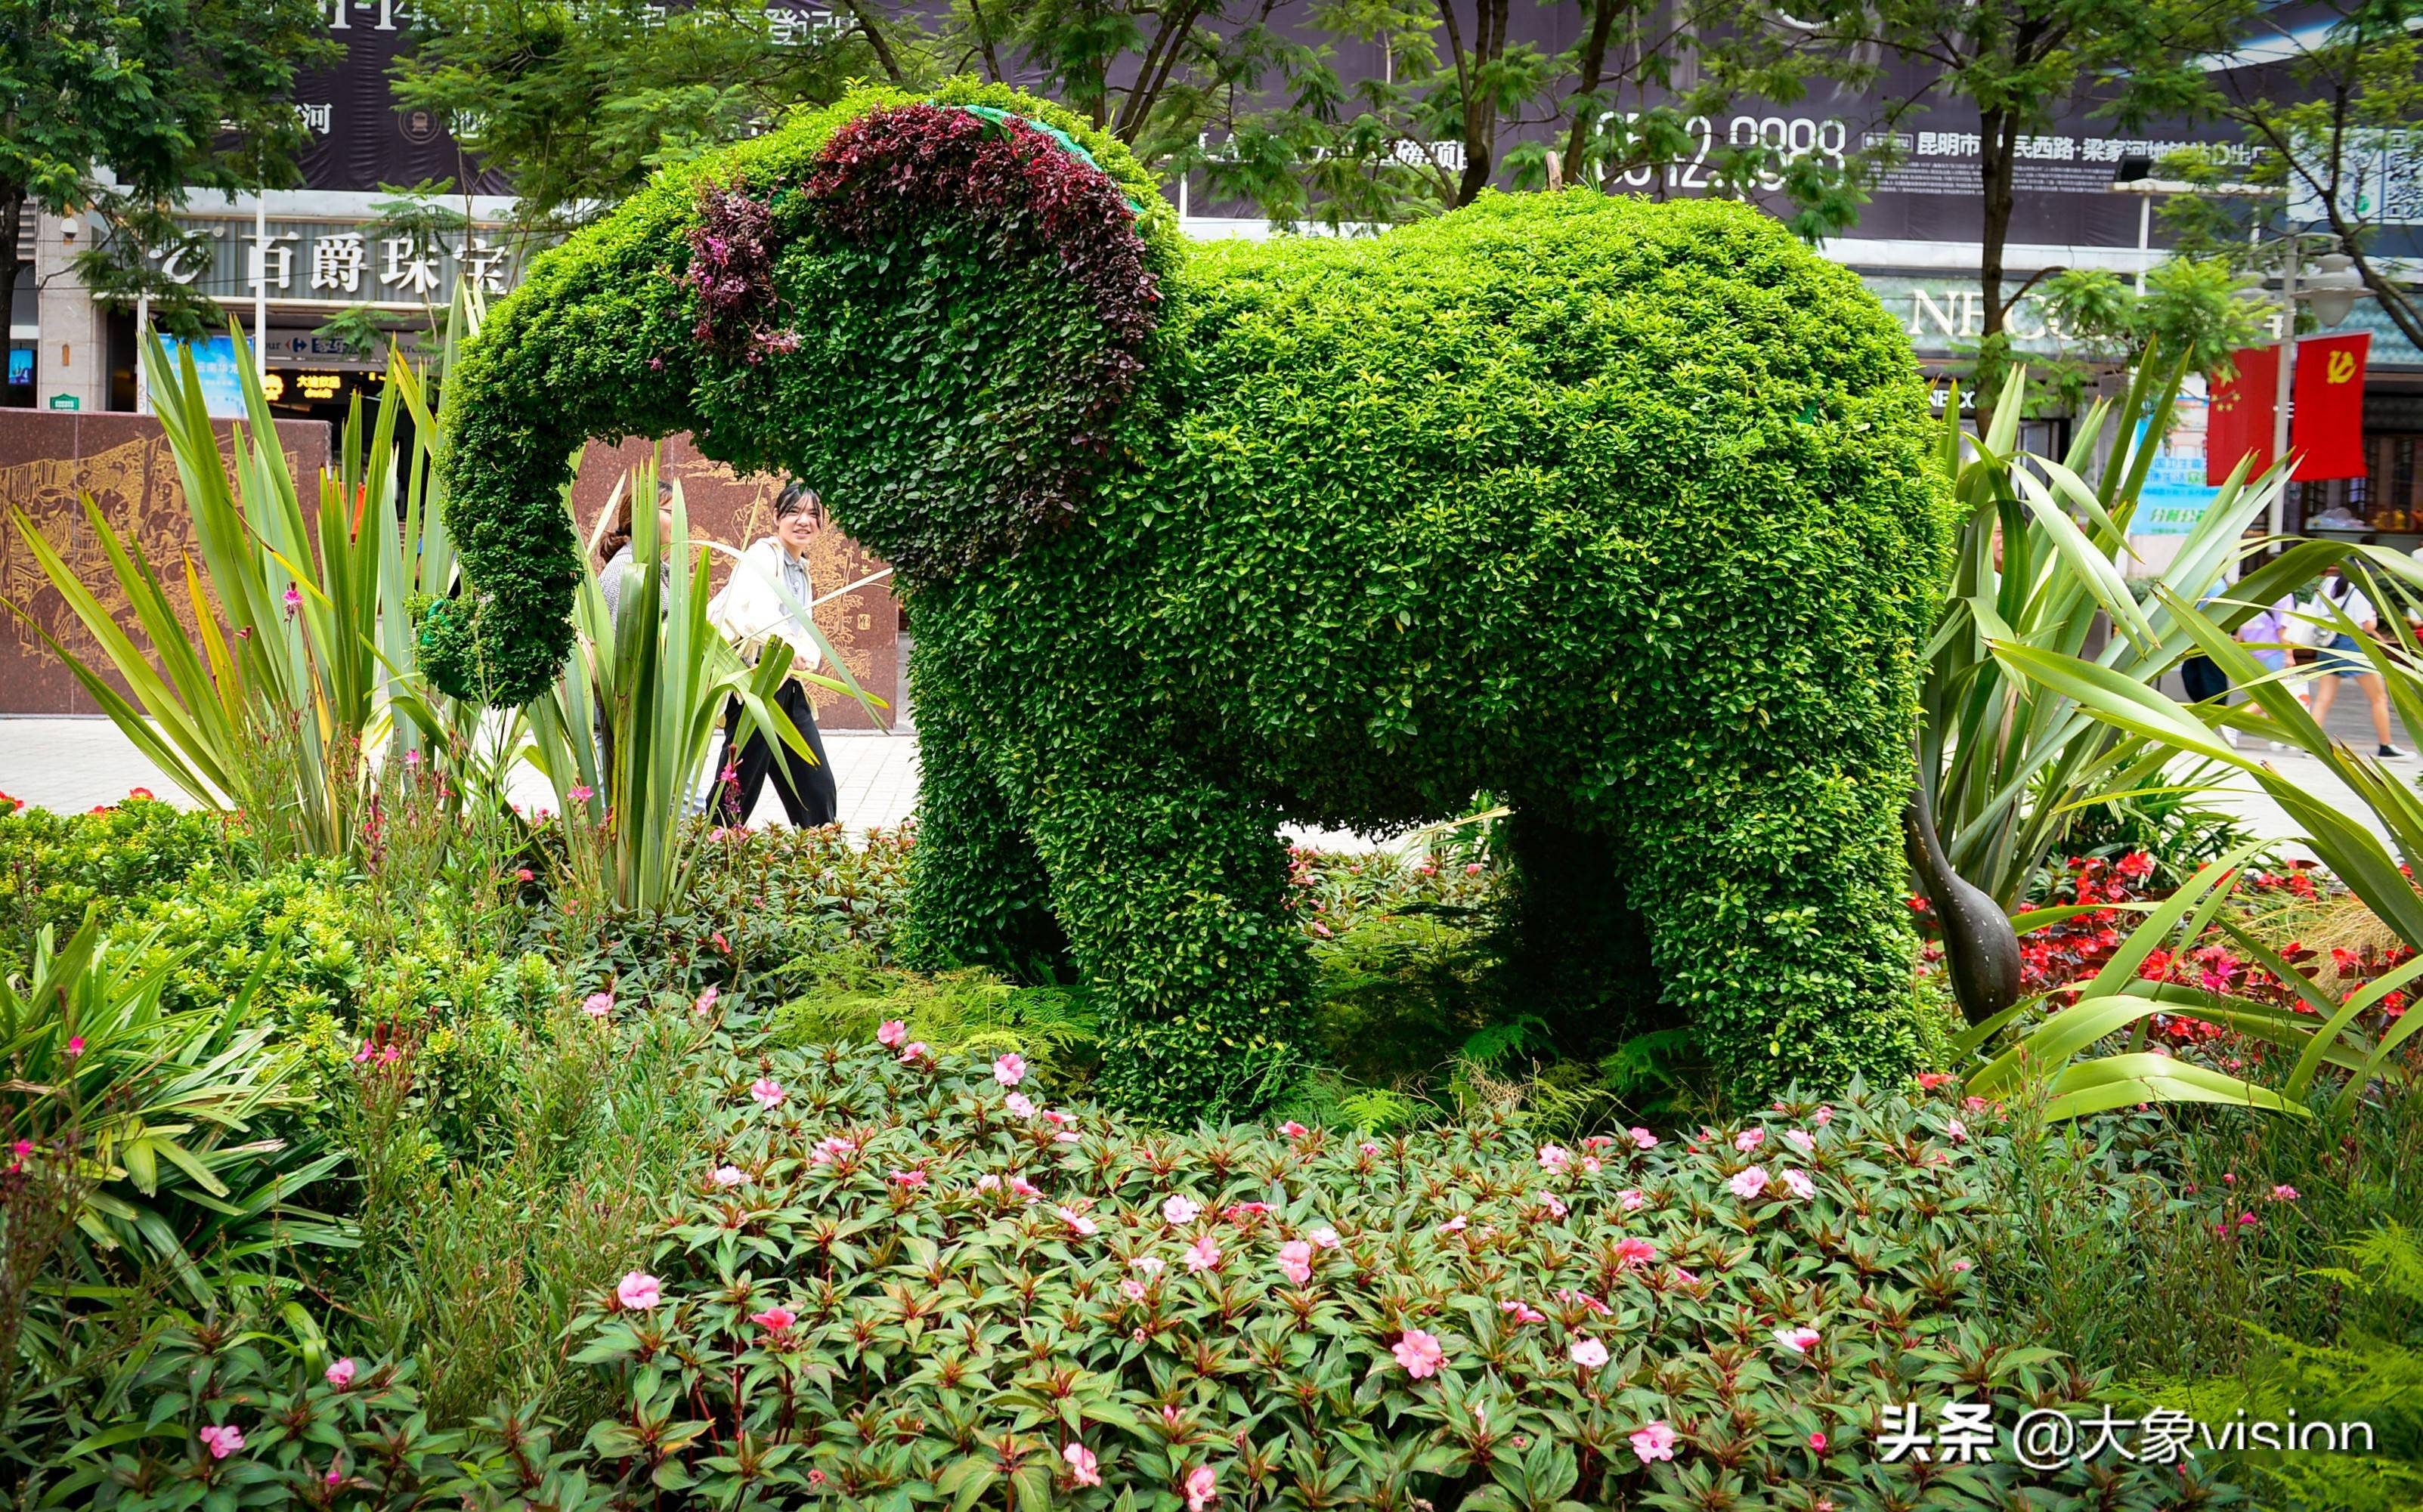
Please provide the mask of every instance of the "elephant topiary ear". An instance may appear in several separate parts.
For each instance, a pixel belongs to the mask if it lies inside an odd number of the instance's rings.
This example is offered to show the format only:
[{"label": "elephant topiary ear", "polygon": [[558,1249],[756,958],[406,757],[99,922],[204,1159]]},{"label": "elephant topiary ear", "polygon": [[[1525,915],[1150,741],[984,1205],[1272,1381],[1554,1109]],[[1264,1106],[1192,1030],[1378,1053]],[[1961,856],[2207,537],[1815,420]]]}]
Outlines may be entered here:
[{"label": "elephant topiary ear", "polygon": [[1161,255],[1148,245],[1130,194],[1070,135],[1001,108],[912,102],[877,108],[845,121],[820,149],[803,181],[771,197],[776,220],[799,216],[814,254],[763,280],[724,280],[730,290],[753,282],[784,308],[738,296],[718,307],[712,260],[730,245],[710,208],[692,242],[701,339],[755,370],[734,386],[736,401],[773,405],[791,436],[791,469],[816,481],[847,528],[911,579],[938,580],[1012,554],[1077,517],[1096,478],[1116,453],[1123,415],[1144,381],[1161,313]]}]

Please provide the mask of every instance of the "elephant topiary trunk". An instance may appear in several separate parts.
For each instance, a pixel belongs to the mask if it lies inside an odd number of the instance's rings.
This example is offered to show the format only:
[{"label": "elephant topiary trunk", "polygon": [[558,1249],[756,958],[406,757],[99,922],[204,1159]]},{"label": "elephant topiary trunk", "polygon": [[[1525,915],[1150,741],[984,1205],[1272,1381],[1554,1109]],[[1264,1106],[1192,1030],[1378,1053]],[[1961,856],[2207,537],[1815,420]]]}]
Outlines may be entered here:
[{"label": "elephant topiary trunk", "polygon": [[1251,1106],[1294,1065],[1310,980],[1279,825],[1378,828],[1456,814],[1481,791],[1506,797],[1525,939],[1557,942],[1533,974],[1584,980],[1629,1031],[1682,1022],[1742,1093],[1908,1072],[1938,1030],[1915,998],[1899,839],[1919,650],[1949,555],[1950,518],[1928,462],[1929,409],[1905,335],[1858,282],[1746,206],[1507,195],[1379,237],[1188,246],[1148,174],[1074,116],[997,87],[958,84],[927,99],[871,90],[681,169],[540,260],[459,362],[446,468],[450,516],[474,591],[455,608],[444,675],[508,702],[543,688],[562,658],[574,558],[558,495],[581,440],[689,430],[710,456],[813,481],[848,531],[896,566],[919,637],[911,671],[924,771],[908,950],[921,963],[1027,963],[1063,953],[1108,1008],[1107,1090],[1126,1104],[1178,1116]]}]

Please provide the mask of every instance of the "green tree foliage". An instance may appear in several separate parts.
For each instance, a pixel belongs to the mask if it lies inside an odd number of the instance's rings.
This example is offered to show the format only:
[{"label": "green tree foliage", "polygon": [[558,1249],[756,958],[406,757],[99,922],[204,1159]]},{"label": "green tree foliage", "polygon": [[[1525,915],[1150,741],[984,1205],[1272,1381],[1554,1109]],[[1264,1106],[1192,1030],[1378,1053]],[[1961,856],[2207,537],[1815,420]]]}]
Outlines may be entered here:
[{"label": "green tree foliage", "polygon": [[630,196],[659,168],[742,137],[794,105],[837,99],[846,80],[876,64],[872,31],[777,33],[761,4],[724,0],[666,8],[631,0],[576,5],[565,0],[426,0],[415,8],[416,47],[396,63],[394,98],[454,119],[462,142],[512,180],[522,215],[536,221],[578,221]]},{"label": "green tree foliage", "polygon": [[[2350,256],[2380,307],[2407,340],[2423,346],[2423,307],[2410,287],[2383,267],[2380,246],[2390,171],[2411,172],[2417,148],[2415,123],[2423,118],[2423,45],[2415,33],[2423,17],[2423,0],[2333,0],[2316,8],[2268,13],[2250,27],[2241,67],[2215,70],[2202,79],[2193,102],[2200,113],[2236,127],[2261,153],[2246,170],[2205,160],[2166,163],[2163,174],[2203,183],[2241,178],[2284,191],[2291,222],[2328,231]],[[2268,268],[2277,261],[2277,243],[2250,244],[2242,219],[2247,201],[2181,197],[2165,203],[2162,214],[2183,248]],[[2263,52],[2285,52],[2286,63],[2256,67]],[[2262,205],[2265,214],[2280,209],[2276,200]]]},{"label": "green tree foliage", "polygon": [[[2004,253],[2018,202],[2017,172],[2024,138],[2049,130],[2083,92],[2100,97],[2100,112],[2126,128],[2196,102],[2205,87],[2199,59],[2234,42],[2243,0],[1818,0],[1799,46],[1810,72],[1863,83],[1879,80],[1888,62],[1912,64],[1928,78],[1924,89],[1896,103],[1893,117],[1940,98],[1975,108],[1979,116],[1981,343],[1977,366],[1977,393],[1989,405],[2002,387],[2010,357],[2006,318],[2029,283],[2007,286]],[[1869,165],[1879,169],[1891,160],[1878,154]]]},{"label": "green tree foliage", "polygon": [[1897,822],[1909,780],[1917,647],[1933,617],[1950,534],[1907,338],[1853,276],[1738,204],[1503,195],[1385,238],[1189,247],[1133,157],[1075,115],[988,85],[950,84],[943,107],[872,91],[668,177],[539,262],[460,361],[446,465],[450,513],[472,585],[470,638],[502,702],[528,697],[562,662],[573,561],[556,491],[582,436],[691,431],[710,455],[815,480],[851,532],[899,567],[917,620],[926,808],[916,858],[914,953],[928,961],[1021,962],[1056,929],[1106,1005],[1106,1085],[1122,1101],[1181,1112],[1254,1101],[1287,1060],[1307,969],[1285,913],[1280,821],[1370,827],[1461,814],[1477,789],[1504,793],[1550,835],[1596,838],[1598,869],[1574,885],[1625,903],[1600,941],[1657,1000],[1607,1006],[1607,1030],[1687,1022],[1744,1089],[1910,1068],[1927,1031],[1909,997]]},{"label": "green tree foliage", "polygon": [[85,211],[118,231],[103,249],[84,256],[82,275],[98,291],[121,296],[146,291],[164,301],[163,315],[191,314],[181,285],[146,272],[141,254],[179,241],[168,213],[195,190],[279,188],[297,181],[293,158],[307,137],[291,102],[293,79],[338,57],[317,0],[0,0],[0,291],[12,287],[20,261],[20,216],[29,203],[50,212]]}]

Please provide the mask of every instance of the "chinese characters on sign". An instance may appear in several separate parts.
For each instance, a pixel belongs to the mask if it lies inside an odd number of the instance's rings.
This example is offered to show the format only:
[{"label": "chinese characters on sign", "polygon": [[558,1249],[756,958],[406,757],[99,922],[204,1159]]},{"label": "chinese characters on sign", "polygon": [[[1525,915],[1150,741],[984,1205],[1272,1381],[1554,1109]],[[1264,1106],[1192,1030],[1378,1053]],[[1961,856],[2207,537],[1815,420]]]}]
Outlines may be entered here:
[{"label": "chinese characters on sign", "polygon": [[1872,1443],[1877,1458],[1884,1463],[1921,1461],[1941,1464],[2016,1463],[2029,1470],[2049,1471],[2117,1457],[2146,1464],[2180,1465],[2203,1454],[2262,1448],[2336,1453],[2374,1453],[2373,1428],[2367,1421],[2300,1421],[2292,1410],[2285,1421],[2250,1418],[2242,1410],[2225,1422],[2203,1422],[2177,1409],[2155,1407],[2137,1416],[2116,1415],[2109,1406],[2082,1410],[2078,1416],[2054,1409],[2035,1409],[2020,1414],[2006,1433],[1994,1423],[1992,1404],[1954,1401],[1941,1406],[1929,1422],[1917,1403],[1885,1405]]},{"label": "chinese characters on sign", "polygon": [[162,275],[200,293],[231,300],[262,292],[275,301],[385,305],[402,307],[447,304],[457,286],[467,284],[492,297],[508,292],[519,280],[526,252],[499,229],[476,227],[432,237],[378,235],[360,224],[272,218],[261,235],[249,219],[186,222],[217,244],[202,260],[174,252],[156,260]]}]

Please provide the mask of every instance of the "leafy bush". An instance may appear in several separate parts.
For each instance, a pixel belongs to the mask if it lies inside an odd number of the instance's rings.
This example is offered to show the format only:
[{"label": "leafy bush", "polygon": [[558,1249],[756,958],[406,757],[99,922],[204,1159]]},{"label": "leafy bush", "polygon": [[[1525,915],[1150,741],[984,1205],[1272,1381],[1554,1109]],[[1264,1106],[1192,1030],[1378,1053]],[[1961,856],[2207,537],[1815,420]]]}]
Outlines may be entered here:
[{"label": "leafy bush", "polygon": [[1000,87],[954,80],[924,97],[874,88],[678,169],[542,259],[484,327],[455,374],[446,478],[488,670],[505,702],[534,693],[561,664],[577,564],[552,503],[581,437],[690,430],[714,456],[814,480],[855,536],[900,567],[918,619],[924,816],[907,955],[925,967],[1071,968],[1102,1002],[1105,1095],[1174,1117],[1257,1104],[1290,1080],[1311,970],[1288,924],[1279,819],[1377,827],[1463,813],[1479,789],[1517,795],[1513,865],[1542,879],[1531,938],[1588,944],[1574,973],[1596,984],[1651,984],[1626,1032],[1689,1025],[1705,1055],[1746,1089],[1912,1069],[1937,1030],[1908,988],[1909,930],[1894,895],[1921,646],[1952,534],[1907,337],[1854,278],[1739,204],[1503,195],[1387,236],[1190,248],[1132,156],[1077,115]]},{"label": "leafy bush", "polygon": [[[83,814],[62,814],[20,804],[0,810],[0,972],[21,969],[40,930],[48,925],[71,934],[96,901],[139,913],[143,906],[179,891],[198,868],[215,868],[247,849],[240,829],[231,833],[221,816],[179,810],[138,790],[125,801]],[[0,807],[16,801],[0,797]]]},{"label": "leafy bush", "polygon": [[[2001,1142],[1943,1110],[1858,1091],[1653,1152],[1603,1140],[1572,1151],[1538,1146],[1508,1124],[1380,1142],[1235,1128],[1152,1136],[1095,1111],[1032,1108],[1014,1064],[970,1067],[912,1044],[891,1049],[766,1050],[733,1063],[719,1115],[692,1154],[691,1197],[665,1222],[651,1263],[597,1298],[578,1325],[580,1361],[607,1369],[627,1393],[622,1410],[589,1433],[602,1473],[730,1506],[828,1493],[882,1504],[928,1487],[965,1504],[1204,1506],[1215,1498],[1245,1504],[1696,1506],[1912,1504],[1922,1475],[1981,1494],[2007,1493],[2014,1466],[1886,1466],[1868,1444],[1883,1405],[1959,1395],[2011,1410],[2065,1400],[2082,1387],[2049,1354],[1989,1338],[1968,1245],[1996,1216],[1979,1177]],[[2104,1504],[2162,1504],[2177,1477],[2162,1470]]]}]

